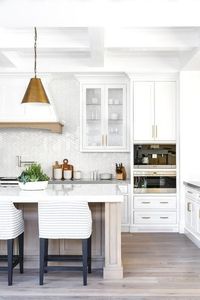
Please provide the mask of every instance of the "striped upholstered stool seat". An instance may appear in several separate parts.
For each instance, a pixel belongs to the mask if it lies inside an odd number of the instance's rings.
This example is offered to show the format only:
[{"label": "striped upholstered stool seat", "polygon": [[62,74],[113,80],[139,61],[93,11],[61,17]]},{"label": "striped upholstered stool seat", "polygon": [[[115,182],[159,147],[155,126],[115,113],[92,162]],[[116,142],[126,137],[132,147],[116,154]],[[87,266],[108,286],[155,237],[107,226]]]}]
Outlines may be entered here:
[{"label": "striped upholstered stool seat", "polygon": [[[87,286],[87,272],[91,273],[91,244],[92,222],[91,212],[88,205],[86,201],[73,201],[65,199],[67,200],[47,201],[43,201],[38,203],[39,226],[40,248],[40,285],[44,284],[43,283],[44,272],[47,272],[49,270],[83,270],[83,284]],[[58,256],[48,255],[48,239],[78,239],[82,240],[82,255],[77,256],[73,255]],[[80,260],[81,258],[83,266],[81,268],[79,267],[48,266],[48,261],[59,261]]]},{"label": "striped upholstered stool seat", "polygon": [[[16,209],[14,205],[11,201],[1,200],[0,205],[0,240],[7,240],[7,256],[0,256],[0,260],[6,260],[8,263],[8,267],[0,267],[0,270],[8,270],[8,285],[12,285],[13,269],[19,262],[20,266],[20,273],[23,273],[23,255],[24,233],[24,223],[22,213],[22,211]],[[19,254],[14,256],[13,253],[14,238],[18,238],[19,248]]]}]

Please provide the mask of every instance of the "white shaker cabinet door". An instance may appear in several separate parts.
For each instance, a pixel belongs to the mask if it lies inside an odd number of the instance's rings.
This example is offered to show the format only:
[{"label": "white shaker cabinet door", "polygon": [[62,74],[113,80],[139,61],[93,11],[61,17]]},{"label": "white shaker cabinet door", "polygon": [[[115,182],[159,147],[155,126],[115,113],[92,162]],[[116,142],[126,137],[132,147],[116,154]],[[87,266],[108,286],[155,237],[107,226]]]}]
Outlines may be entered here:
[{"label": "white shaker cabinet door", "polygon": [[134,85],[134,139],[135,141],[150,140],[150,141],[154,139],[154,82],[135,82]]},{"label": "white shaker cabinet door", "polygon": [[168,82],[155,82],[155,139],[161,141],[171,141],[176,140],[176,83],[171,81]]}]

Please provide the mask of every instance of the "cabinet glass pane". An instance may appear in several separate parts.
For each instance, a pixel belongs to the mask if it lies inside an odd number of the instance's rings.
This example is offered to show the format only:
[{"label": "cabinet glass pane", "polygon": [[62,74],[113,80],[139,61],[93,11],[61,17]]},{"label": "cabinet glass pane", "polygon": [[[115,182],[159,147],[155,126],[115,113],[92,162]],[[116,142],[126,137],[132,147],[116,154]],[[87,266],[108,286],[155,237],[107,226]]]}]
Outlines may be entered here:
[{"label": "cabinet glass pane", "polygon": [[102,104],[101,93],[101,88],[87,88],[86,91],[86,145],[96,147],[101,146],[102,141],[101,122],[101,108]]},{"label": "cabinet glass pane", "polygon": [[124,106],[123,99],[123,88],[108,88],[108,132],[107,145],[110,146],[123,146],[123,141],[124,131],[123,133],[124,128],[123,123],[124,123],[123,116],[123,104]]}]

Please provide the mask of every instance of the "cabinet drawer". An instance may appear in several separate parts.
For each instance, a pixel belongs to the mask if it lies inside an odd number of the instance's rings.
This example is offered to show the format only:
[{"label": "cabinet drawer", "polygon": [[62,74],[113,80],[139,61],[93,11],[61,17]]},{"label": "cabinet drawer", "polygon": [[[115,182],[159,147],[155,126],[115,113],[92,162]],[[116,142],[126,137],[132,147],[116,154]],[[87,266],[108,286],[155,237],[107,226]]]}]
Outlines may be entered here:
[{"label": "cabinet drawer", "polygon": [[176,197],[138,197],[134,197],[134,208],[138,209],[142,208],[140,209],[175,209],[176,207]]},{"label": "cabinet drawer", "polygon": [[175,224],[176,222],[176,212],[160,212],[156,213],[142,212],[135,212],[134,215],[134,223],[137,224]]}]

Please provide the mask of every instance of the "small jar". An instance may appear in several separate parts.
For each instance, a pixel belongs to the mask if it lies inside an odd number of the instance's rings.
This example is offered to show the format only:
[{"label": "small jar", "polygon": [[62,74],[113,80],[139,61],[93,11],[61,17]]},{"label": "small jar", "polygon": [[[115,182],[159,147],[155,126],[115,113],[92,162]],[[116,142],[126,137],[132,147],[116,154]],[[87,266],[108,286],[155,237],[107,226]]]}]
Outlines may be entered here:
[{"label": "small jar", "polygon": [[63,170],[63,178],[66,180],[71,180],[72,178],[72,170]]},{"label": "small jar", "polygon": [[80,180],[81,178],[81,171],[77,171],[79,170],[75,171],[74,172],[74,179],[76,180]]},{"label": "small jar", "polygon": [[53,179],[57,180],[61,180],[62,178],[62,165],[59,164],[57,160],[55,163],[55,165],[53,165],[53,172],[52,176],[53,174]]}]

